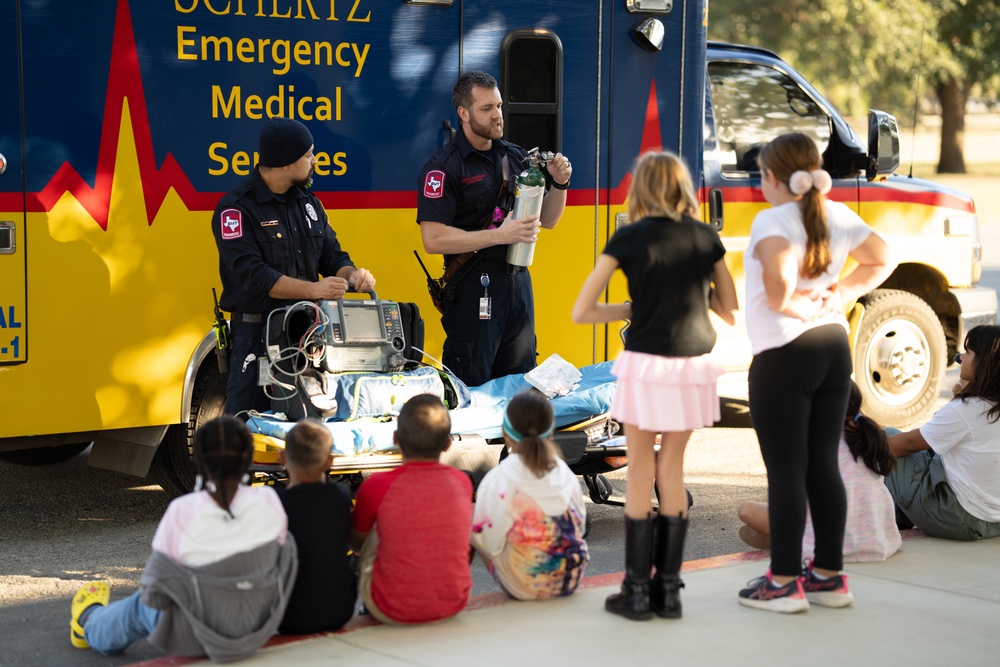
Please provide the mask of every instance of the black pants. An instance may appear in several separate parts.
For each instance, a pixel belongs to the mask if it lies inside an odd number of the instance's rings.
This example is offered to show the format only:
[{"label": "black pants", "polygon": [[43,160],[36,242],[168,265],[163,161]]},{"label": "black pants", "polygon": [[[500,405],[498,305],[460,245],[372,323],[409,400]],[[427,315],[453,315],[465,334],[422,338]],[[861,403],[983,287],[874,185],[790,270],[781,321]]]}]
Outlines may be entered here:
[{"label": "black pants", "polygon": [[[494,260],[481,260],[457,287],[454,300],[448,304],[441,321],[447,337],[443,347],[443,363],[469,386],[478,386],[491,379],[510,374],[524,373],[536,367],[536,350],[532,285],[529,272],[524,269],[511,274],[506,263]],[[480,301],[485,292],[491,300],[491,314],[489,319],[480,319]],[[489,285],[484,290],[480,277],[485,273],[489,278]]]},{"label": "black pants", "polygon": [[[230,323],[231,333],[230,368],[227,381],[227,395],[225,409],[226,414],[233,415],[252,409],[263,412],[271,408],[271,401],[264,392],[263,387],[258,386],[258,371],[259,359],[267,357],[263,337],[263,324],[259,322],[244,322],[239,315],[234,315]],[[257,315],[259,319],[265,316]]]},{"label": "black pants", "polygon": [[772,575],[795,576],[801,572],[802,542],[806,517],[807,500],[815,531],[815,567],[840,571],[843,565],[842,551],[847,508],[845,492],[838,465],[838,445],[842,434],[850,388],[852,366],[849,346],[844,329],[838,325],[826,325],[808,331],[783,347],[764,351],[753,358],[749,373],[749,402],[751,416],[767,471]]}]

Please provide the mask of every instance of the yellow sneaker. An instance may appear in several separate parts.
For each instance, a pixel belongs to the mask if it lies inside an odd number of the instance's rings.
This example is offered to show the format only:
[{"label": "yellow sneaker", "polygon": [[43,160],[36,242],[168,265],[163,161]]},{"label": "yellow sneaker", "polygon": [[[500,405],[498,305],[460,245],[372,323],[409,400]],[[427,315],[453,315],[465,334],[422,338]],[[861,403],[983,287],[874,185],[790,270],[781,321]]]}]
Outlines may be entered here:
[{"label": "yellow sneaker", "polygon": [[110,588],[106,582],[97,581],[86,584],[79,589],[72,602],[71,611],[71,643],[75,648],[86,649],[90,647],[86,640],[83,628],[79,622],[80,618],[84,611],[94,605],[106,606],[110,600]]}]

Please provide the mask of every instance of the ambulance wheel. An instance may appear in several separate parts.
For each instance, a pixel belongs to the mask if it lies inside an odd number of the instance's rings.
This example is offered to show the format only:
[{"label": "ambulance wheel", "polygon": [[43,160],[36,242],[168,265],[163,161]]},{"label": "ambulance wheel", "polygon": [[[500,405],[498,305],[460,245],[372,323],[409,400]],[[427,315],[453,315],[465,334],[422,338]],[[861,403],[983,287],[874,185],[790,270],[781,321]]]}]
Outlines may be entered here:
[{"label": "ambulance wheel", "polygon": [[858,326],[853,353],[854,375],[863,397],[863,412],[881,425],[904,428],[923,423],[931,416],[945,372],[947,350],[945,334],[941,322],[928,304],[916,295],[901,290],[879,289],[859,300],[866,309]]},{"label": "ambulance wheel", "polygon": [[46,447],[0,453],[0,460],[19,465],[46,465],[64,462],[73,458],[86,449],[91,443],[86,442],[82,443],[74,443],[51,447]]},{"label": "ambulance wheel", "polygon": [[188,423],[174,425],[169,428],[154,457],[150,472],[153,479],[172,497],[180,496],[191,491],[194,487],[195,471],[193,460],[194,434],[199,427],[208,421],[224,414],[226,391],[226,376],[222,375],[214,363],[207,363],[201,369],[195,382],[192,396],[191,411]]}]

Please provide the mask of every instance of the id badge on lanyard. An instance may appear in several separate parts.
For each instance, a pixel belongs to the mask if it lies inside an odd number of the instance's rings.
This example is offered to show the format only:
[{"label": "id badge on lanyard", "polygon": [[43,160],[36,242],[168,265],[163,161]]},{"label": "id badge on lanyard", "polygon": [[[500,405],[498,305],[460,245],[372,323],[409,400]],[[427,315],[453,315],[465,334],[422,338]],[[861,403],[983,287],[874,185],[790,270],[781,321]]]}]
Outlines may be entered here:
[{"label": "id badge on lanyard", "polygon": [[488,294],[488,288],[490,281],[488,274],[484,272],[481,275],[480,282],[484,289],[483,297],[479,300],[479,319],[483,320],[487,320],[491,319],[491,299]]}]

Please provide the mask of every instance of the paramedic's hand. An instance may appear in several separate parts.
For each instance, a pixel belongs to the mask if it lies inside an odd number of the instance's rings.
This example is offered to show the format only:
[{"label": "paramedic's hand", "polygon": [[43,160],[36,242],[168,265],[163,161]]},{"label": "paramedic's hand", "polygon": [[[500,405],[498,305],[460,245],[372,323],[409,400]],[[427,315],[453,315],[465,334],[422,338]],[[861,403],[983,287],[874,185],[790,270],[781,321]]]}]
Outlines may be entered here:
[{"label": "paramedic's hand", "polygon": [[521,242],[535,242],[540,228],[539,216],[537,214],[515,219],[509,214],[502,224],[496,231],[498,235],[498,240],[497,245],[503,245]]},{"label": "paramedic's hand", "polygon": [[560,185],[564,185],[570,182],[572,171],[572,166],[568,158],[560,153],[557,153],[553,159],[547,163],[546,167],[549,174],[554,182]]},{"label": "paramedic's hand", "polygon": [[349,288],[348,280],[340,277],[332,276],[334,277],[326,277],[315,283],[315,294],[313,298],[315,300],[323,299],[328,300],[333,300],[342,299]]},{"label": "paramedic's hand", "polygon": [[355,291],[361,293],[369,292],[374,290],[375,280],[371,272],[363,268],[359,268],[348,277],[348,282]]},{"label": "paramedic's hand", "polygon": [[953,396],[958,395],[966,386],[968,384],[966,380],[958,379],[960,380],[953,385],[952,390]]}]

